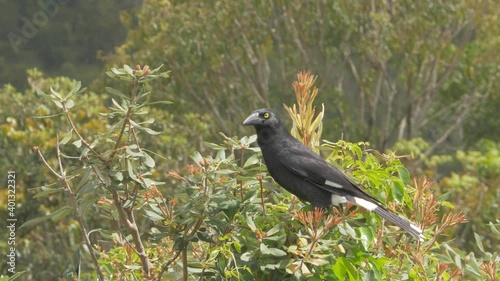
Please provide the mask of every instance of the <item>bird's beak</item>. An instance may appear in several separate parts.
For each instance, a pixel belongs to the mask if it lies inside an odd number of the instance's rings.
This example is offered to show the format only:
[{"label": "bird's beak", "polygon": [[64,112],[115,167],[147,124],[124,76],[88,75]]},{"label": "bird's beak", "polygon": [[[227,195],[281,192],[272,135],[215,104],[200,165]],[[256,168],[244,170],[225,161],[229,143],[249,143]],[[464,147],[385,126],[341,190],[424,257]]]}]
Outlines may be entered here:
[{"label": "bird's beak", "polygon": [[261,123],[261,119],[259,118],[259,114],[258,112],[254,112],[246,118],[243,123],[243,125],[247,126],[250,125],[256,125]]}]

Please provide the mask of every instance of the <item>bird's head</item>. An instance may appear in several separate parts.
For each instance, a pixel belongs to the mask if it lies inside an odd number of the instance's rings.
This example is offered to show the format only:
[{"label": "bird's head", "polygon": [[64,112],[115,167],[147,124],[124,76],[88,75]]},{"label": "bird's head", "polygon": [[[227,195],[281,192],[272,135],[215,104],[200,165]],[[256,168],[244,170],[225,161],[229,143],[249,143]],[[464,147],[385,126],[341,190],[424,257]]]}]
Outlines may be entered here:
[{"label": "bird's head", "polygon": [[259,109],[254,111],[244,120],[243,125],[250,126],[248,125],[252,125],[258,128],[263,128],[267,127],[272,128],[276,128],[279,126],[280,122],[275,113],[270,110],[271,109],[264,108],[263,109]]}]

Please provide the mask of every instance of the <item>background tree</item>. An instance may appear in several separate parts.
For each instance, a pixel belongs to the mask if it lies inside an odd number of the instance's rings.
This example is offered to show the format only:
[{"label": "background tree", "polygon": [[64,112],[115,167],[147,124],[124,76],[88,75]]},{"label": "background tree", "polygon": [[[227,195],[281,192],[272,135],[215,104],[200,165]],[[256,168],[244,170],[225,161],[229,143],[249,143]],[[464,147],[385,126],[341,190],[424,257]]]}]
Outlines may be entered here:
[{"label": "background tree", "polygon": [[119,47],[109,63],[120,64],[131,59],[147,62],[162,61],[177,75],[166,90],[181,100],[184,108],[205,104],[200,110],[213,116],[218,128],[222,128],[224,132],[234,132],[241,129],[232,121],[242,119],[250,107],[277,106],[290,99],[289,83],[297,69],[307,69],[319,73],[319,88],[325,92],[320,101],[336,106],[326,119],[331,129],[324,136],[339,138],[341,131],[346,139],[371,141],[380,150],[389,147],[397,140],[423,137],[432,144],[425,154],[429,155],[444,144],[449,148],[459,145],[463,139],[463,128],[469,116],[481,107],[481,114],[489,114],[483,103],[498,92],[496,59],[499,23],[494,19],[500,5],[490,2],[474,2],[466,1],[435,3],[435,1],[403,2],[344,1],[328,2],[308,1],[264,2],[242,1],[221,1],[212,4],[196,1],[172,1],[167,5],[160,1],[147,1],[137,16],[138,24],[132,28],[125,44]]}]

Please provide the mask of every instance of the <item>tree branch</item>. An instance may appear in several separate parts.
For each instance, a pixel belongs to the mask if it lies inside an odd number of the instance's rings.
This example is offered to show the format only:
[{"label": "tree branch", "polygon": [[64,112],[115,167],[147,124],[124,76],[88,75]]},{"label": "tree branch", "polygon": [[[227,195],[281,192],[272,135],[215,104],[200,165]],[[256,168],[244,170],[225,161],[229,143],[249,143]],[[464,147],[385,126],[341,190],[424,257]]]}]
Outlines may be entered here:
[{"label": "tree branch", "polygon": [[138,255],[141,261],[142,266],[145,273],[149,276],[151,272],[151,268],[152,266],[146,253],[140,237],[140,233],[138,228],[136,224],[132,209],[128,211],[124,209],[117,191],[115,190],[110,190],[112,194],[114,203],[117,209],[119,217],[120,223],[125,226],[125,227],[132,237]]},{"label": "tree branch", "polygon": [[60,172],[58,173],[48,164],[40,149],[36,147],[35,149],[43,162],[49,169],[63,184],[65,192],[69,195],[71,205],[74,212],[75,219],[76,219],[79,225],[83,241],[87,247],[89,251],[90,255],[100,281],[104,281],[105,280],[99,265],[95,250],[89,238],[85,223],[80,213],[78,205],[78,200],[76,196],[73,192],[67,179],[63,166],[61,156],[60,145],[58,136],[56,136],[56,150],[59,168]]}]

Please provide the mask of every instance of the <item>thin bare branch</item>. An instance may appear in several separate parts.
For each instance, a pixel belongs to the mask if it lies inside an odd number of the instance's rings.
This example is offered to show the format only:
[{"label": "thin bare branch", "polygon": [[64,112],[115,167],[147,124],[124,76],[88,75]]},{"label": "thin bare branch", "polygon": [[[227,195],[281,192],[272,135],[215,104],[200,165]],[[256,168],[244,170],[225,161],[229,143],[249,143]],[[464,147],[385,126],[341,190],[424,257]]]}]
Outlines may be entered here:
[{"label": "thin bare branch", "polygon": [[82,237],[88,249],[91,256],[92,261],[98,275],[100,281],[104,281],[105,280],[99,265],[95,250],[89,238],[88,232],[83,219],[81,215],[80,210],[78,204],[78,200],[76,196],[73,192],[67,179],[65,173],[61,157],[60,145],[58,136],[56,136],[56,141],[57,157],[59,166],[60,174],[60,178],[64,185],[65,190],[69,195],[70,200],[74,214],[75,218],[79,224]]},{"label": "thin bare branch", "polygon": [[182,252],[183,251],[177,251],[173,257],[168,261],[165,264],[162,268],[161,272],[159,273],[158,278],[157,280],[160,281],[162,280],[162,277],[165,271],[167,271],[170,264],[174,262],[179,256]]}]

